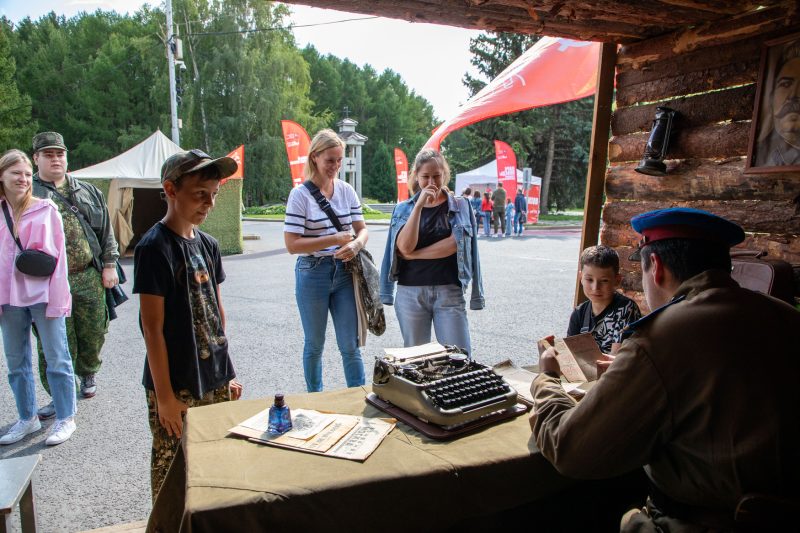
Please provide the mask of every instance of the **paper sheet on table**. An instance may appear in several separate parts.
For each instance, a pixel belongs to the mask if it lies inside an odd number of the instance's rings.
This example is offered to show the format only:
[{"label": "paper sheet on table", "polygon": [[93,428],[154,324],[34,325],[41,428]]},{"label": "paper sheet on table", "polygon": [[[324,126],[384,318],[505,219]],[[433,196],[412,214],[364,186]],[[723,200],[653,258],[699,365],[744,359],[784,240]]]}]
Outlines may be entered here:
[{"label": "paper sheet on table", "polygon": [[493,366],[493,370],[502,377],[517,391],[520,400],[533,406],[533,398],[530,391],[532,382],[538,374],[526,370],[515,365],[512,361],[508,359]]},{"label": "paper sheet on table", "polygon": [[[267,432],[268,410],[263,411],[230,429],[229,432],[247,437],[252,441],[268,445],[312,453],[355,460],[365,460],[378,446],[383,439],[395,427],[396,419],[368,418],[350,415],[323,413],[316,411],[299,409],[292,412],[293,426],[297,417],[302,424],[304,419],[313,424],[303,427],[294,435],[309,435],[303,439],[292,436],[293,431],[277,436]],[[313,428],[321,428],[316,433],[310,434]]]}]

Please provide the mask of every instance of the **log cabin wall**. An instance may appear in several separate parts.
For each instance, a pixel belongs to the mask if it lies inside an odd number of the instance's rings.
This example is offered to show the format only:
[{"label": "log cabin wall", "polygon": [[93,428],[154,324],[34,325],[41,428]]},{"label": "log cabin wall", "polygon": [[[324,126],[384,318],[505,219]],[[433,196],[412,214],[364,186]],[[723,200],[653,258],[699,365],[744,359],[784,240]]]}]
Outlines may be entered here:
[{"label": "log cabin wall", "polygon": [[[612,118],[608,168],[606,175],[606,201],[603,211],[600,241],[619,252],[623,277],[623,291],[638,301],[644,313],[648,308],[643,301],[640,265],[627,259],[640,238],[630,227],[630,219],[637,214],[654,209],[679,206],[703,209],[725,217],[740,224],[748,235],[741,248],[767,250],[770,255],[800,266],[800,172],[744,174],[763,42],[800,31],[800,20],[796,6],[787,4],[764,10],[711,27],[686,30],[623,46],[617,58],[615,111]],[[643,154],[656,109],[661,104],[679,111],[667,156],[668,174],[662,177],[647,176],[633,171]]]}]

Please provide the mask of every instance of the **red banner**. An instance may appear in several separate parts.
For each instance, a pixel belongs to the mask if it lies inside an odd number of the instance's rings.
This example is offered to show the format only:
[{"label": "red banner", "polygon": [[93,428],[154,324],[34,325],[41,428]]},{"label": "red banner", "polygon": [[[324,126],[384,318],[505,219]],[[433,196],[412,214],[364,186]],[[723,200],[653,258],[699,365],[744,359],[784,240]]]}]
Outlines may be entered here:
[{"label": "red banner", "polygon": [[408,199],[408,162],[405,153],[399,148],[394,148],[394,156],[396,171],[397,195],[397,202],[399,203]]},{"label": "red banner", "polygon": [[577,41],[565,38],[543,37],[465,104],[460,107],[455,116],[447,120],[434,130],[432,137],[426,142],[425,147],[439,149],[442,141],[450,132],[485,119],[519,111],[571,101],[595,94],[600,47],[599,43]]},{"label": "red banner", "polygon": [[517,188],[517,166],[516,157],[514,152],[510,145],[502,141],[494,140],[497,165],[498,187],[502,186],[506,191],[507,198],[512,199],[515,197]]},{"label": "red banner", "polygon": [[534,184],[527,190],[527,223],[531,223],[533,224],[537,223],[540,209],[540,184]]},{"label": "red banner", "polygon": [[303,181],[303,170],[308,157],[310,144],[310,138],[304,128],[295,122],[288,120],[282,120],[281,123],[291,174],[292,178],[293,188],[301,186]]},{"label": "red banner", "polygon": [[244,146],[240,144],[240,146],[228,154],[227,153],[227,157],[230,157],[235,160],[237,164],[237,168],[236,172],[227,178],[220,181],[220,187],[229,179],[243,179],[244,175]]}]

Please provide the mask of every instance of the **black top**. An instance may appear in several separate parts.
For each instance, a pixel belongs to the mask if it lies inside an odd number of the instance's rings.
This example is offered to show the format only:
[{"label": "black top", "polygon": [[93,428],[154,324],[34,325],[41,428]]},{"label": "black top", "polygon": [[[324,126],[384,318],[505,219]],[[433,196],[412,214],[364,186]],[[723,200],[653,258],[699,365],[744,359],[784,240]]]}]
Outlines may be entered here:
[{"label": "black top", "polygon": [[[218,243],[213,237],[197,229],[194,239],[186,239],[176,234],[159,221],[146,233],[135,248],[133,293],[156,295],[164,297],[164,325],[163,332],[167,348],[170,379],[174,391],[187,390],[198,400],[205,394],[227,383],[236,376],[228,354],[228,342],[223,329],[217,296],[218,284],[225,280]],[[146,358],[142,384],[149,390],[155,390],[147,359]]]},{"label": "black top", "polygon": [[[457,255],[454,253],[447,257],[436,259],[422,259],[409,261],[400,259],[398,278],[398,284],[408,286],[422,286],[459,284]],[[420,217],[418,241],[415,250],[421,249],[451,236],[452,230],[449,220],[449,213],[448,202],[446,201],[437,206],[423,208]]]},{"label": "black top", "polygon": [[593,315],[591,301],[587,300],[574,309],[570,318],[567,335],[572,336],[582,333],[591,332],[600,349],[605,353],[610,353],[612,343],[620,343],[622,339],[622,331],[630,324],[642,317],[637,304],[625,295],[615,292],[611,303],[598,315]]}]

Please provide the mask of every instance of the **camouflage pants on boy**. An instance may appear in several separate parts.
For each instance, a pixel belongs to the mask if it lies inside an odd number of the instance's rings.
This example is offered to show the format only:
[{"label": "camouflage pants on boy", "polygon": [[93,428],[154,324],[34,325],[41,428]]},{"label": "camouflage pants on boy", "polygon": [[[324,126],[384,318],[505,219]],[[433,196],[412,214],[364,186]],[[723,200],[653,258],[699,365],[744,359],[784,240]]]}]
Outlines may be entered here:
[{"label": "camouflage pants on boy", "polygon": [[[172,437],[160,423],[157,408],[157,403],[155,391],[146,390],[147,398],[149,424],[153,439],[151,457],[151,487],[152,501],[154,502],[163,483],[173,459],[181,442],[181,438]],[[230,385],[225,385],[207,393],[199,400],[194,398],[188,390],[181,390],[175,393],[177,399],[186,404],[189,408],[215,404],[231,400]]]}]

